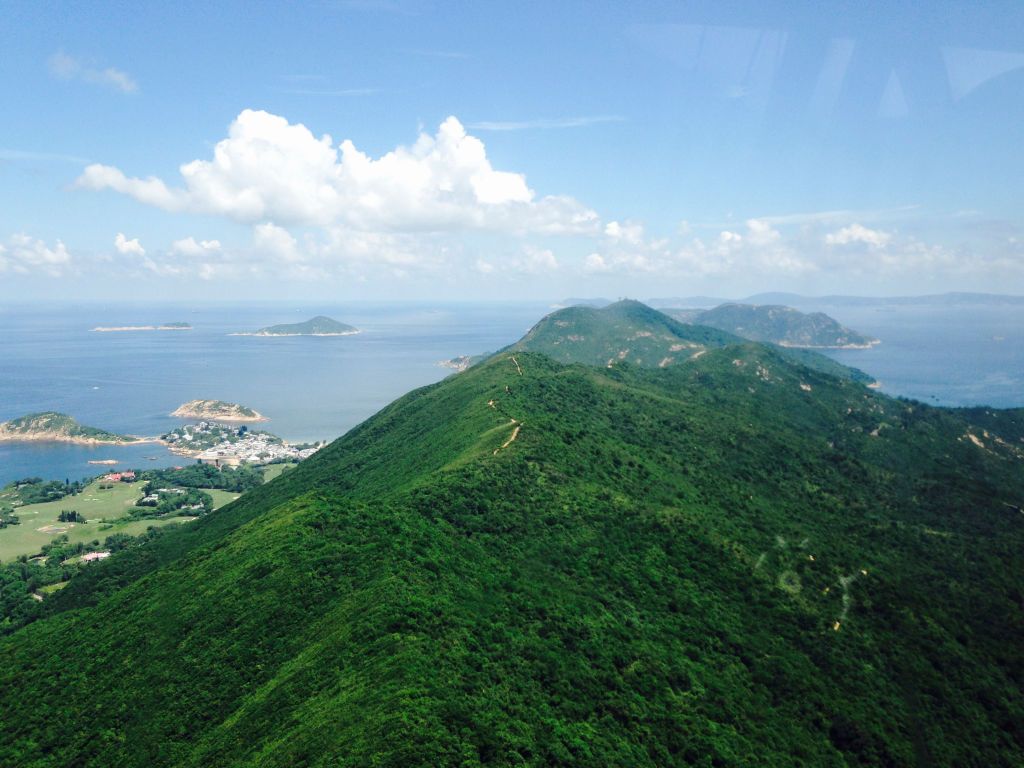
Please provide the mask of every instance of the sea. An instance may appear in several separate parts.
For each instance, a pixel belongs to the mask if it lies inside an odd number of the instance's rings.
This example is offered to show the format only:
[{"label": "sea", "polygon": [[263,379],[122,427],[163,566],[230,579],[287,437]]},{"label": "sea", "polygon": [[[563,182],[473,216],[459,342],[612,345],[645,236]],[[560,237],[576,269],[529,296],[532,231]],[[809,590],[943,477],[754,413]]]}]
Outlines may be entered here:
[{"label": "sea", "polygon": [[[261,303],[211,305],[161,304],[0,306],[0,421],[35,412],[53,410],[67,413],[83,424],[125,434],[157,436],[183,422],[168,415],[182,403],[196,398],[226,400],[254,408],[271,419],[257,426],[295,443],[337,438],[403,394],[453,374],[439,363],[457,356],[489,353],[517,340],[553,306],[549,303],[353,303],[341,305],[292,305]],[[827,350],[829,356],[870,373],[881,382],[881,391],[938,405],[1024,407],[1024,304],[994,306],[880,305],[821,307],[843,324],[883,340],[870,350]],[[113,469],[173,466],[187,461],[156,444],[117,447],[38,443],[0,443],[0,485],[28,476],[62,480],[88,477]],[[320,313],[362,329],[354,336],[271,338],[231,335],[274,324],[303,321]],[[193,330],[96,332],[95,327],[154,325],[187,321]],[[89,461],[114,460],[116,465],[90,465]]]}]

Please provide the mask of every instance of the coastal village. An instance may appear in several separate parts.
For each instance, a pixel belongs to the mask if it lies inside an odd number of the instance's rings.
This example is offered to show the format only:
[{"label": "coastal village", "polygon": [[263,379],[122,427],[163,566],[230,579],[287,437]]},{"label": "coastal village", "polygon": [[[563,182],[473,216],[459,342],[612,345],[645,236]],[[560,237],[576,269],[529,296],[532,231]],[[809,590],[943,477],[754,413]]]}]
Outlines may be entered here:
[{"label": "coastal village", "polygon": [[267,432],[249,430],[244,426],[237,428],[222,425],[209,421],[201,421],[196,424],[189,424],[175,429],[161,437],[171,451],[215,466],[237,466],[243,463],[258,464],[287,461],[301,461],[316,452],[324,443],[291,445],[280,438]]},{"label": "coastal village", "polygon": [[[170,415],[185,418],[199,418],[197,422],[182,425],[158,437],[141,437],[118,434],[101,429],[82,425],[66,414],[55,412],[32,413],[0,424],[0,441],[42,441],[65,442],[86,445],[124,445],[151,442],[163,443],[174,453],[219,467],[301,461],[316,452],[325,442],[290,444],[281,438],[268,432],[250,429],[240,422],[267,421],[266,417],[248,407],[216,400],[194,400],[179,407]],[[95,465],[115,465],[115,459],[90,459],[88,463]]]}]

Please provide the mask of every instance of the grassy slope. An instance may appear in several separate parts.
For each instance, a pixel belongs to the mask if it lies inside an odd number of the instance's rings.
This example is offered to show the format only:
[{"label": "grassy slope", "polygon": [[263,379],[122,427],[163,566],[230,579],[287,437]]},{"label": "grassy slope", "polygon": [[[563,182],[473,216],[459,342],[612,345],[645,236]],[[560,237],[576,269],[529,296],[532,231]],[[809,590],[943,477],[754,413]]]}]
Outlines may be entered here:
[{"label": "grassy slope", "polygon": [[[1024,756],[1021,697],[1021,521],[999,502],[1023,494],[1019,457],[1008,449],[980,449],[963,436],[969,427],[958,414],[902,403],[805,369],[757,344],[707,351],[694,365],[658,369],[564,367],[529,352],[516,352],[522,376],[506,354],[403,398],[305,463],[215,514],[160,538],[149,548],[93,566],[50,600],[54,614],[0,643],[0,763],[23,765],[123,765],[750,764],[1013,764]],[[517,441],[493,454],[512,434],[511,417],[523,423]],[[1000,435],[998,413],[984,427]],[[851,606],[843,616],[843,576]]]},{"label": "grassy slope", "polygon": [[263,468],[263,473],[264,481],[267,482],[274,479],[290,469],[294,468],[295,464],[284,463],[265,465]]}]

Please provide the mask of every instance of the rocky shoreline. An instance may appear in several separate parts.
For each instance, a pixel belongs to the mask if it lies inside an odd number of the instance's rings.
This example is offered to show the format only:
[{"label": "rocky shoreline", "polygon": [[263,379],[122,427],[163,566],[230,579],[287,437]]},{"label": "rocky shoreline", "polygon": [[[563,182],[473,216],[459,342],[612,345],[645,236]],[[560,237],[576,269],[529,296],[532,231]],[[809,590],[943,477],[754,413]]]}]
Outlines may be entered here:
[{"label": "rocky shoreline", "polygon": [[861,350],[870,349],[882,343],[876,338],[866,343],[860,344],[830,345],[806,345],[783,341],[778,343],[778,345],[786,348],[801,349],[832,349]]},{"label": "rocky shoreline", "polygon": [[362,331],[357,330],[351,331],[325,333],[277,333],[255,332],[239,332],[227,334],[230,336],[264,337],[291,337],[304,336],[325,337],[348,336],[360,334]]},{"label": "rocky shoreline", "polygon": [[192,326],[164,325],[157,326],[151,325],[144,326],[115,326],[111,327],[103,326],[98,326],[91,329],[94,332],[119,332],[142,331],[185,331],[192,330]]},{"label": "rocky shoreline", "polygon": [[161,442],[159,438],[151,437],[123,436],[117,439],[101,439],[69,435],[58,432],[44,432],[22,433],[0,430],[0,442],[58,442],[81,445],[96,446],[122,446]]}]

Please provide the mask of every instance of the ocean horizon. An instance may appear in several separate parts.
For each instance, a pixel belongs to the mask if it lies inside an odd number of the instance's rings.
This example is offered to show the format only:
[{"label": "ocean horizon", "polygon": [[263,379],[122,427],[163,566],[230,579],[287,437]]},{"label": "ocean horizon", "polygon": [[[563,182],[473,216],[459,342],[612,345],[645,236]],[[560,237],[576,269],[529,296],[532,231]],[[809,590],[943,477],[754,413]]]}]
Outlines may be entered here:
[{"label": "ocean horizon", "polygon": [[[264,429],[293,442],[336,439],[398,397],[452,374],[438,363],[456,356],[490,353],[514,342],[554,306],[552,302],[352,302],[334,305],[263,302],[221,304],[189,303],[57,306],[10,305],[0,310],[0,421],[47,409],[67,413],[83,424],[125,434],[157,436],[186,421],[169,414],[182,403],[195,399],[218,399],[247,405],[270,418],[250,428]],[[841,363],[862,369],[880,381],[880,391],[934,405],[1024,407],[1024,306],[901,306],[882,303],[876,305],[820,307],[843,324],[882,340],[870,350],[821,350]],[[42,443],[0,443],[0,485],[26,476],[74,480],[106,470],[88,461],[114,459],[118,468],[177,465],[190,462],[158,444],[116,447]],[[353,336],[272,338],[230,335],[274,324],[298,322],[321,314],[355,326],[362,332]],[[189,322],[193,330],[94,332],[96,326],[158,325],[170,322]]]}]

